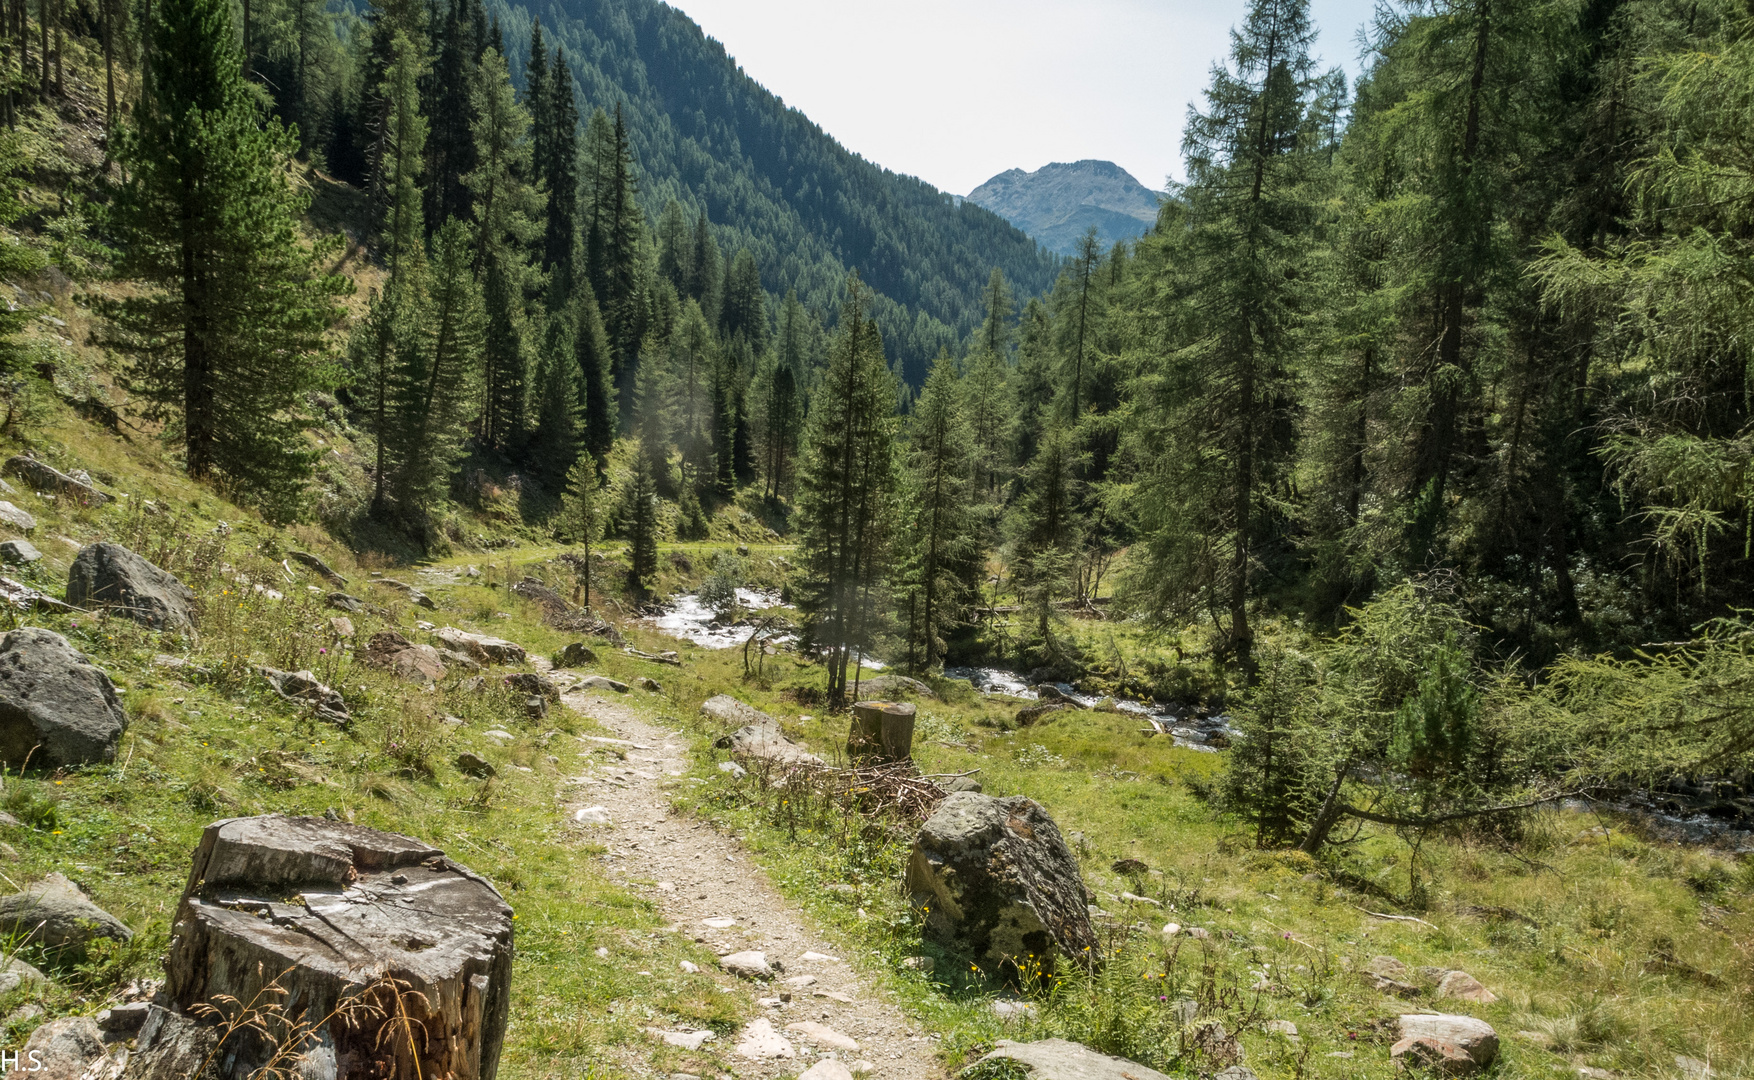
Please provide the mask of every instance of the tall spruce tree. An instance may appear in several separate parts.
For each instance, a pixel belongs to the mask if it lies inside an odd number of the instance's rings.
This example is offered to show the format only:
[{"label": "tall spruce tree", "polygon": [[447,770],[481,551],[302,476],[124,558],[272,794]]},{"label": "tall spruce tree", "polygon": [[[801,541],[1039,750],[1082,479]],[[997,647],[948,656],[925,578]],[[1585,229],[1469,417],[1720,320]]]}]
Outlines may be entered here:
[{"label": "tall spruce tree", "polygon": [[600,469],[605,464],[619,427],[616,390],[612,376],[612,355],[596,300],[587,283],[580,282],[575,290],[573,306],[575,326],[575,365],[580,380],[582,400],[582,444],[595,458]]},{"label": "tall spruce tree", "polygon": [[418,311],[401,346],[395,385],[394,471],[391,487],[400,520],[423,544],[429,541],[431,512],[444,500],[464,448],[468,422],[477,410],[487,323],[480,289],[472,269],[474,237],[471,226],[452,218],[434,234],[431,261],[414,273],[423,278]]},{"label": "tall spruce tree", "polygon": [[967,419],[963,391],[948,352],[941,352],[917,400],[909,421],[906,453],[905,522],[908,547],[898,578],[898,607],[905,623],[910,669],[929,672],[943,662],[948,633],[965,621],[967,605],[978,579],[983,552],[973,496],[970,463],[974,443]]},{"label": "tall spruce tree", "polygon": [[306,395],[334,385],[339,375],[325,343],[325,331],[340,315],[332,299],[347,290],[344,278],[319,273],[316,253],[299,237],[298,224],[309,196],[288,174],[297,139],[276,120],[267,119],[245,79],[230,6],[222,0],[163,0],[148,30],[158,59],[146,98],[135,111],[118,153],[128,179],[118,195],[116,220],[126,240],[116,274],[147,284],[145,293],[100,305],[116,330],[112,342],[132,357],[128,383],[179,436],[186,471],[281,519],[298,514],[315,455],[303,439]]},{"label": "tall spruce tree", "polygon": [[1309,106],[1313,88],[1307,0],[1254,0],[1242,28],[1233,31],[1230,65],[1214,67],[1204,112],[1191,111],[1185,143],[1189,175],[1183,228],[1164,241],[1176,245],[1171,280],[1154,284],[1180,310],[1158,318],[1160,357],[1137,391],[1148,412],[1137,432],[1141,459],[1153,463],[1142,480],[1147,497],[1140,500],[1148,552],[1134,581],[1142,604],[1161,619],[1179,620],[1194,612],[1223,611],[1225,647],[1246,673],[1253,670],[1253,632],[1249,616],[1256,541],[1269,524],[1259,510],[1287,466],[1291,450],[1287,417],[1293,391],[1292,350],[1311,213],[1304,182],[1314,156],[1306,153]]},{"label": "tall spruce tree", "polygon": [[797,487],[803,579],[799,599],[809,643],[824,654],[829,703],[841,705],[848,690],[848,668],[872,642],[877,620],[875,606],[880,599],[891,553],[896,475],[893,435],[896,390],[883,354],[882,340],[870,313],[870,293],[856,275],[851,276],[835,345],[810,411]]}]

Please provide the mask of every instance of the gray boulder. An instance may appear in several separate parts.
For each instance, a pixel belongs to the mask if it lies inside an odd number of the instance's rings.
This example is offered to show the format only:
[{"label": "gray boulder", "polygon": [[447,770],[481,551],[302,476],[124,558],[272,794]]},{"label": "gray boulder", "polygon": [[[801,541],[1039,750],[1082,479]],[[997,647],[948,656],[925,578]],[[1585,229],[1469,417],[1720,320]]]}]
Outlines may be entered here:
[{"label": "gray boulder", "polygon": [[61,472],[46,464],[24,455],[17,455],[7,460],[5,471],[17,476],[33,489],[70,497],[88,506],[102,505],[110,501],[110,497],[100,492],[89,483]]},{"label": "gray boulder", "polygon": [[0,994],[8,993],[26,983],[44,983],[48,981],[44,973],[32,965],[14,956],[0,967]]},{"label": "gray boulder", "polygon": [[145,626],[158,630],[187,631],[195,627],[193,604],[196,595],[175,577],[122,545],[108,542],[101,542],[82,548],[70,568],[66,594],[69,603],[84,608],[106,608]]},{"label": "gray boulder", "polygon": [[318,680],[312,671],[304,670],[291,672],[265,667],[260,672],[280,698],[295,704],[310,706],[318,718],[339,725],[351,723],[351,715],[340,693]]},{"label": "gray boulder", "polygon": [[443,647],[464,653],[483,665],[498,664],[509,665],[524,663],[527,654],[522,646],[500,638],[467,632],[453,627],[445,627],[432,632],[432,636]]},{"label": "gray boulder", "polygon": [[1078,863],[1049,815],[1038,803],[1021,796],[994,798],[970,791],[948,794],[918,833],[905,873],[905,885],[914,909],[923,915],[925,937],[948,949],[998,966],[1033,960],[1051,972],[1057,951],[1083,964],[1093,961],[1098,942],[1091,925]]},{"label": "gray boulder", "polygon": [[777,721],[766,713],[728,695],[721,694],[709,699],[702,704],[701,712],[729,726],[742,727],[750,725],[771,725],[777,728]]},{"label": "gray boulder", "polygon": [[0,543],[0,561],[15,565],[32,563],[40,560],[43,556],[39,549],[26,540],[10,540]]},{"label": "gray boulder", "polygon": [[586,690],[610,691],[617,693],[627,693],[630,688],[626,683],[601,675],[590,675],[582,678],[576,683],[575,689]]},{"label": "gray boulder", "polygon": [[776,722],[770,720],[766,723],[748,725],[715,741],[715,748],[729,750],[734,756],[748,760],[762,760],[785,766],[825,766],[823,759],[786,738]]},{"label": "gray boulder", "polygon": [[0,523],[22,532],[27,533],[33,532],[37,525],[36,519],[30,514],[8,501],[0,500]]},{"label": "gray boulder", "polygon": [[31,1035],[20,1054],[23,1070],[29,1070],[33,1061],[42,1067],[29,1073],[38,1080],[82,1080],[88,1069],[105,1056],[106,1052],[102,1031],[91,1017],[78,1016],[51,1020],[38,1027]]},{"label": "gray boulder", "polygon": [[1499,1049],[1499,1035],[1486,1021],[1463,1015],[1423,1014],[1405,1014],[1398,1018],[1399,1039],[1391,1048],[1391,1057],[1402,1067],[1422,1067],[1450,1075],[1462,1075],[1488,1068],[1496,1060]]},{"label": "gray boulder", "polygon": [[362,600],[342,592],[332,592],[327,595],[326,600],[327,605],[331,608],[357,614],[366,611],[366,605]]},{"label": "gray boulder", "polygon": [[311,553],[295,550],[289,550],[286,555],[291,561],[296,562],[311,570],[335,588],[344,588],[348,583],[346,578],[331,568],[319,557]]},{"label": "gray boulder", "polygon": [[1125,1059],[1105,1055],[1077,1043],[1061,1039],[1049,1039],[1028,1043],[998,1040],[994,1050],[965,1070],[965,1075],[975,1073],[985,1062],[1012,1061],[1027,1067],[1032,1080],[1171,1080],[1167,1075]]},{"label": "gray boulder", "polygon": [[53,630],[27,626],[0,636],[0,760],[18,770],[28,761],[38,767],[63,767],[113,761],[127,719],[110,677]]},{"label": "gray boulder", "polygon": [[368,665],[386,669],[398,677],[407,681],[429,685],[443,680],[447,674],[447,668],[438,651],[429,645],[414,644],[397,632],[386,630],[373,635],[362,654],[362,658]]},{"label": "gray boulder", "polygon": [[487,778],[495,776],[497,771],[493,765],[484,758],[472,752],[464,751],[457,756],[455,763],[460,772],[468,776],[476,778]]},{"label": "gray boulder", "polygon": [[583,643],[575,642],[565,646],[553,656],[553,666],[557,668],[574,668],[596,663],[598,658],[595,652]]},{"label": "gray boulder", "polygon": [[517,672],[505,676],[503,682],[508,689],[530,696],[538,697],[551,701],[558,701],[560,697],[559,687],[551,680],[542,674],[531,672]]},{"label": "gray boulder", "polygon": [[51,951],[65,950],[77,953],[96,938],[103,937],[118,941],[128,941],[133,932],[119,920],[94,904],[75,884],[59,873],[52,873],[19,893],[0,898],[0,933],[20,943],[39,943]]}]

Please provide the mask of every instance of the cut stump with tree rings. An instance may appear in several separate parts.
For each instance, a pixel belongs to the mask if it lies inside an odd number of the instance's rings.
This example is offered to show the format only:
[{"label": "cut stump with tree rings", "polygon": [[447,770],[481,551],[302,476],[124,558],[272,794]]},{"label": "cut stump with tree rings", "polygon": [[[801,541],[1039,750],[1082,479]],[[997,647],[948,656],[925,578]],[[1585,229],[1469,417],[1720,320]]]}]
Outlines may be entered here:
[{"label": "cut stump with tree rings", "polygon": [[883,701],[862,701],[854,705],[847,746],[848,755],[855,760],[875,757],[884,761],[910,760],[916,712],[914,704]]}]

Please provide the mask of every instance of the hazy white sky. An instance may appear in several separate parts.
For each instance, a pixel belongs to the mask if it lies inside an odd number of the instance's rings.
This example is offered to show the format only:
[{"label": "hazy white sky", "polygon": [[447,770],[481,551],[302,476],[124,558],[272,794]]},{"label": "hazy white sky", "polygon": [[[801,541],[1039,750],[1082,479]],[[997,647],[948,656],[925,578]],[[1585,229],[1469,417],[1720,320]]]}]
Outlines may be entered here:
[{"label": "hazy white sky", "polygon": [[[1246,11],[1240,0],[671,0],[724,45],[750,76],[803,112],[851,150],[889,169],[920,177],[946,191],[964,195],[999,171],[1088,158],[1114,160],[1152,189],[1181,174],[1180,141],[1187,107],[1205,87],[1212,61],[1228,51],[1228,31]],[[1312,17],[1321,32],[1316,49],[1325,62],[1358,71],[1355,31],[1370,17],[1374,0],[1312,0]]]}]

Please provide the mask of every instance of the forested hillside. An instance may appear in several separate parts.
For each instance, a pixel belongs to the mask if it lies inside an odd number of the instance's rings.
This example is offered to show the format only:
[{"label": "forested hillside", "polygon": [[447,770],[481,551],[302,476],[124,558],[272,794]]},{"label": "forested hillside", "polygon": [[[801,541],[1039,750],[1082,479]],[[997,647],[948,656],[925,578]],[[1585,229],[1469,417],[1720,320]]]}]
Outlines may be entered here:
[{"label": "forested hillside", "polygon": [[639,201],[655,221],[670,198],[680,201],[689,224],[704,211],[722,251],[750,250],[765,288],[776,298],[794,289],[805,306],[831,320],[844,297],[846,271],[855,269],[875,293],[873,310],[893,358],[913,386],[923,380],[926,366],[941,347],[955,347],[980,318],[979,294],[989,271],[997,266],[1029,296],[1051,285],[1054,263],[1005,220],[851,153],[799,112],[769,93],[679,9],[651,0],[540,0],[525,5],[489,0],[488,13],[501,26],[509,55],[525,56],[536,21],[551,46],[561,49],[585,110],[623,105],[639,177]]}]

